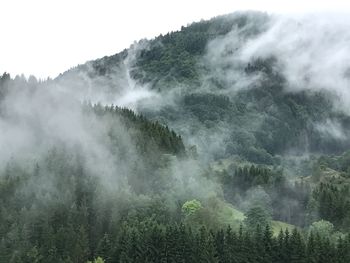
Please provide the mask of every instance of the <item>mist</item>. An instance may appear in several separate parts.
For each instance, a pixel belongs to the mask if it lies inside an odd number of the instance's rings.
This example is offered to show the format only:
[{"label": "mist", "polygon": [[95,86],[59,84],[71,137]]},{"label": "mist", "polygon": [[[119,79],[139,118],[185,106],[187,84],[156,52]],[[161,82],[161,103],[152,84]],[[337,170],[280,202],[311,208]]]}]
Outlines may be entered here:
[{"label": "mist", "polygon": [[[285,229],[299,227],[307,230],[312,223],[325,218],[336,225],[338,231],[345,231],[347,217],[337,221],[322,210],[322,194],[339,188],[322,189],[331,184],[347,182],[348,166],[347,152],[350,148],[349,71],[350,52],[348,46],[350,20],[344,16],[333,14],[301,15],[283,15],[254,12],[238,12],[191,24],[177,31],[148,40],[140,40],[118,54],[90,61],[67,70],[54,79],[38,80],[34,77],[17,76],[13,79],[4,73],[0,78],[0,184],[6,197],[0,219],[4,221],[19,218],[20,232],[15,222],[9,225],[5,237],[0,239],[0,246],[19,246],[23,240],[35,239],[37,222],[44,222],[43,236],[50,232],[58,241],[63,232],[79,240],[87,240],[85,246],[91,251],[85,253],[84,260],[95,256],[109,234],[113,242],[123,242],[123,232],[133,231],[141,226],[145,229],[167,229],[170,224],[192,227],[196,234],[202,226],[216,230],[232,226],[236,232],[242,225],[249,234],[249,216],[257,207],[264,212],[271,224]],[[23,255],[41,246],[30,242]]]},{"label": "mist", "polygon": [[[146,86],[140,87],[130,78],[127,68],[127,59],[124,63],[124,78],[115,76],[117,82],[110,94],[105,94],[106,89],[110,89],[110,82],[101,78],[94,79],[82,74],[78,75],[76,79],[70,78],[60,82],[44,82],[20,80],[5,80],[3,88],[7,87],[1,97],[0,105],[1,109],[0,126],[1,133],[0,148],[0,169],[5,177],[7,169],[19,169],[23,172],[34,173],[36,168],[40,166],[40,176],[24,186],[21,191],[30,194],[39,193],[43,191],[50,192],[55,196],[59,194],[56,183],[59,178],[61,171],[71,173],[75,173],[77,169],[81,169],[85,177],[92,178],[98,187],[102,187],[98,192],[102,200],[108,201],[111,195],[124,195],[128,199],[142,198],[147,193],[141,193],[135,190],[144,188],[154,194],[163,196],[165,202],[177,209],[175,205],[178,199],[184,200],[196,197],[205,199],[208,194],[215,195],[220,194],[220,190],[216,183],[202,176],[204,171],[195,160],[180,158],[166,154],[157,162],[166,164],[155,167],[149,164],[150,160],[140,153],[135,137],[135,131],[126,125],[120,116],[96,115],[90,108],[91,101],[97,104],[97,109],[114,104],[123,107],[133,108],[139,101],[158,97],[152,91],[148,91]],[[159,180],[149,189],[145,186],[149,180],[144,175],[148,173]],[[92,88],[89,92],[83,96],[80,89],[85,85]],[[121,86],[122,81],[126,81],[126,86]],[[70,174],[62,174],[63,179]],[[65,165],[59,168],[55,165]],[[53,199],[51,195],[45,198]],[[43,197],[38,197],[41,203]]]},{"label": "mist", "polygon": [[[104,58],[81,65],[66,72],[53,81],[46,84],[49,90],[59,91],[60,95],[50,95],[54,97],[68,97],[80,102],[87,101],[104,105],[114,105],[130,108],[173,129],[181,135],[188,146],[195,145],[199,154],[199,160],[204,164],[235,154],[239,155],[248,148],[253,152],[260,149],[260,143],[254,134],[270,121],[270,112],[280,111],[270,102],[258,101],[258,106],[254,105],[255,101],[251,101],[245,105],[248,116],[226,119],[203,120],[186,105],[186,96],[198,96],[210,94],[226,96],[230,103],[237,103],[243,94],[255,89],[263,89],[272,76],[278,75],[283,94],[304,92],[326,92],[334,110],[347,113],[348,93],[348,67],[346,62],[349,56],[347,45],[350,36],[347,30],[350,21],[344,16],[335,14],[282,15],[253,12],[242,12],[223,17],[224,21],[235,20],[229,32],[209,40],[202,55],[197,60],[196,65],[199,69],[199,81],[186,83],[175,79],[168,81],[169,76],[163,76],[145,81],[137,77],[148,75],[139,65],[140,55],[164,44],[156,39],[153,43],[147,40],[136,42],[128,49],[114,56]],[[104,146],[87,132],[81,121],[81,115],[72,113],[73,120],[57,119],[50,122],[59,122],[58,128],[44,127],[53,130],[60,134],[67,134],[67,138],[58,138],[62,141],[77,141],[81,144],[85,144],[85,138],[97,147],[89,150],[107,152],[101,155],[109,155]],[[344,141],[349,136],[342,123],[332,117],[328,117],[323,120],[309,120],[307,125],[324,137]],[[268,150],[267,159],[277,153],[282,155],[297,154],[301,151],[306,154],[311,151],[308,138],[300,137],[303,146],[287,146],[275,153]],[[247,72],[247,66],[258,60],[272,60],[271,76],[262,71]],[[77,107],[72,110],[72,104],[66,101],[59,106],[68,112],[77,112]],[[19,136],[31,138],[25,147],[29,149],[35,144],[31,142],[39,132]],[[255,113],[255,107],[268,107],[264,115]],[[71,124],[77,126],[75,135],[64,129]],[[45,116],[39,116],[38,121],[50,123]],[[41,104],[40,99],[35,98],[34,105]],[[54,135],[56,132],[40,131]],[[232,145],[232,138],[239,142]],[[127,137],[127,145],[133,145]],[[253,131],[253,136],[245,131]],[[16,105],[17,101],[8,103]],[[98,156],[102,154],[92,154]]]},{"label": "mist", "polygon": [[334,93],[341,103],[337,105],[345,110],[349,99],[348,89],[349,83],[348,73],[349,69],[349,51],[348,44],[350,37],[348,29],[350,22],[347,16],[339,14],[317,14],[294,17],[289,17],[277,16],[272,17],[268,30],[254,39],[249,40],[241,51],[240,56],[242,60],[248,61],[255,57],[267,58],[272,57],[277,58],[279,70],[282,70],[284,76],[288,82],[288,87],[287,91],[296,92],[304,89],[319,90],[326,90]]}]

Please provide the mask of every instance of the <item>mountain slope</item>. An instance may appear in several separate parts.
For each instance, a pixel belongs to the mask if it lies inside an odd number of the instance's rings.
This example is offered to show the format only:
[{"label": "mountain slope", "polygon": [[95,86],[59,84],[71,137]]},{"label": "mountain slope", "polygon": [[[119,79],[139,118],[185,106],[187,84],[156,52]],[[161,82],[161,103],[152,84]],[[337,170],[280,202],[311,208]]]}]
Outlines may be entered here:
[{"label": "mountain slope", "polygon": [[[226,158],[237,154],[251,162],[270,164],[279,164],[279,156],[291,153],[300,154],[308,152],[317,153],[340,153],[349,148],[349,131],[350,119],[348,114],[332,105],[338,96],[329,89],[313,89],[305,85],[291,87],[280,60],[277,56],[242,58],[246,46],[270,30],[275,17],[264,14],[251,12],[252,13],[237,13],[191,24],[180,31],[169,33],[149,41],[143,40],[118,54],[93,61],[69,71],[58,77],[56,81],[64,85],[74,80],[73,88],[84,94],[84,99],[96,100],[100,97],[103,102],[120,104],[132,107],[152,119],[168,125],[182,135],[188,144],[197,145],[199,152],[207,159]],[[109,93],[108,98],[95,95]]]},{"label": "mountain slope", "polygon": [[141,40],[119,54],[91,61],[67,71],[54,80],[38,81],[33,77],[27,79],[18,76],[13,79],[5,73],[0,78],[0,262],[84,262],[101,256],[108,262],[283,262],[294,259],[300,262],[349,262],[350,240],[349,156],[350,140],[350,114],[346,107],[349,70],[342,58],[347,58],[348,27],[337,26],[337,35],[323,24],[315,26],[313,20],[296,21],[254,12],[244,12],[219,17],[196,23],[152,40]]}]

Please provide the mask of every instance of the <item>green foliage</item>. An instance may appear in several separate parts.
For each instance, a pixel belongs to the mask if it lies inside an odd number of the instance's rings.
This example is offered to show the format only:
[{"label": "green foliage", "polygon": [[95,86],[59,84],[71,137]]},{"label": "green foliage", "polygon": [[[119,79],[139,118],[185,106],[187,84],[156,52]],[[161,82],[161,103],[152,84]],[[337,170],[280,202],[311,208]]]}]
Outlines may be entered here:
[{"label": "green foliage", "polygon": [[202,209],[202,206],[200,201],[193,199],[195,200],[187,201],[182,205],[182,212],[183,212],[185,216],[190,216],[197,212],[198,210]]},{"label": "green foliage", "polygon": [[246,215],[245,213],[246,218],[244,221],[245,224],[249,229],[254,230],[258,227],[256,226],[265,227],[271,224],[271,218],[268,212],[263,208],[259,206],[255,207],[253,207],[247,211]]},{"label": "green foliage", "polygon": [[[278,64],[278,58],[254,59],[236,70],[246,79],[262,76],[254,85],[236,90],[232,81],[226,82],[214,74],[216,70],[202,62],[210,40],[227,35],[233,27],[242,32],[242,40],[259,33],[267,19],[265,15],[236,14],[198,22],[150,41],[141,41],[131,68],[131,76],[142,84],[147,83],[154,92],[177,94],[172,105],[139,109],[145,115],[139,115],[128,109],[112,106],[83,104],[83,116],[89,120],[91,131],[107,128],[101,140],[112,154],[103,164],[91,164],[105,166],[98,175],[86,169],[83,151],[79,146],[63,144],[48,150],[44,157],[24,164],[14,157],[0,173],[0,262],[87,262],[101,263],[106,262],[264,262],[294,262],[350,262],[350,238],[337,231],[350,232],[350,152],[337,156],[323,156],[314,164],[312,180],[302,178],[290,183],[278,167],[281,163],[281,156],[291,149],[297,153],[339,153],[350,148],[349,140],[335,138],[327,128],[327,122],[337,123],[349,139],[350,117],[331,107],[330,93],[309,91],[286,92],[286,83]],[[172,185],[176,181],[167,176],[172,160],[187,157],[182,137],[168,127],[173,127],[204,143],[199,146],[199,154],[211,147],[210,138],[218,147],[207,160],[237,157],[247,163],[255,163],[245,167],[235,166],[219,174],[225,199],[243,208],[245,199],[251,202],[245,216],[219,197],[198,200],[195,192],[182,197]],[[119,54],[87,63],[58,78],[55,83],[83,72],[93,79],[103,76],[110,80],[123,64],[129,52],[125,50]],[[23,87],[35,91],[35,87],[42,84],[35,77],[11,79],[9,74],[0,75],[0,100],[13,88]],[[286,223],[272,221],[270,211],[273,218],[306,227],[306,213],[313,224],[307,237]],[[107,182],[103,181],[111,163],[116,166],[118,175],[107,175]],[[195,158],[202,159],[194,146],[188,151]],[[277,237],[272,234],[277,227],[284,228]],[[225,75],[229,75],[230,64],[221,69]],[[256,199],[267,205],[254,207]],[[208,171],[206,179],[212,184],[211,171]],[[101,120],[102,127],[96,127],[95,118]],[[124,168],[123,162],[132,163],[131,167]],[[249,32],[245,32],[245,25],[252,25]],[[134,150],[125,141],[131,139]],[[238,224],[243,221],[244,225],[237,232]],[[145,116],[156,120],[150,122]],[[170,90],[181,86],[181,90]],[[331,169],[336,172],[325,174]]]},{"label": "green foliage", "polygon": [[338,156],[333,156],[335,155],[329,156],[325,155],[321,156],[318,160],[317,165],[323,167],[328,167],[333,169],[344,173],[344,175],[348,175],[350,171],[350,151],[347,151],[342,154]]},{"label": "green foliage", "polygon": [[[151,122],[129,110],[110,107],[84,105],[84,116],[90,120],[99,117],[106,125],[106,147],[112,148],[109,163],[121,165],[124,157],[130,157],[122,146],[123,134],[129,133],[134,140],[136,148],[135,156],[144,156],[135,162],[127,160],[131,170],[127,174],[128,184],[121,178],[123,171],[109,178],[108,185],[103,174],[95,174],[92,169],[88,169],[84,153],[80,147],[69,147],[63,143],[49,149],[42,158],[26,163],[17,158],[12,158],[0,173],[0,262],[85,262],[95,256],[99,256],[108,262],[114,257],[116,237],[119,232],[121,223],[130,220],[149,220],[154,217],[159,222],[177,222],[182,214],[175,208],[176,200],[171,200],[172,204],[167,204],[168,185],[167,166],[170,164],[164,161],[164,155],[183,158],[185,150],[181,138],[167,127]],[[120,131],[122,123],[126,130]]]},{"label": "green foliage", "polygon": [[87,261],[87,263],[105,263],[105,262],[101,257],[97,257],[94,261]]},{"label": "green foliage", "polygon": [[333,234],[334,230],[334,226],[331,222],[323,220],[322,220],[315,222],[310,226],[309,231],[313,233],[313,235],[318,235],[324,238],[330,237]]},{"label": "green foliage", "polygon": [[133,225],[124,225],[120,237],[114,245],[116,249],[113,259],[117,262],[157,262],[254,262],[252,263],[271,262],[346,262],[350,259],[350,254],[345,250],[350,248],[348,237],[336,243],[332,243],[325,239],[313,236],[305,239],[302,234],[297,229],[281,231],[277,237],[273,236],[269,226],[262,228],[258,226],[253,232],[242,228],[238,231],[234,231],[229,227],[215,231],[208,230],[206,227],[202,227],[195,231],[183,225],[172,225],[147,227],[141,223],[137,223]]},{"label": "green foliage", "polygon": [[334,224],[337,229],[343,229],[348,230],[348,224],[350,217],[349,209],[350,207],[350,185],[347,183],[338,184],[336,181],[334,182],[331,181],[327,183],[321,182],[317,186],[313,191],[312,195],[313,199],[311,200],[317,204],[312,207],[318,214],[321,219],[329,221]]},{"label": "green foliage", "polygon": [[[255,58],[242,65],[226,63],[221,67],[211,63],[210,44],[212,40],[231,38],[228,34],[234,29],[237,34],[236,38],[244,42],[264,31],[271,17],[263,13],[242,12],[214,18],[208,21],[202,21],[183,27],[178,31],[159,36],[151,40],[142,40],[129,49],[113,56],[103,58],[78,67],[62,75],[59,80],[78,76],[82,72],[86,72],[93,77],[105,76],[108,83],[120,72],[128,53],[135,55],[131,67],[131,75],[136,81],[148,84],[151,89],[158,91],[161,96],[172,94],[176,105],[165,103],[165,107],[142,106],[140,110],[148,117],[162,121],[190,136],[197,137],[204,134],[204,145],[199,145],[205,149],[205,145],[211,137],[223,137],[221,148],[214,154],[214,158],[225,158],[236,155],[255,163],[273,165],[279,164],[278,156],[289,151],[300,153],[340,153],[350,148],[350,141],[339,138],[333,134],[328,124],[333,123],[343,131],[345,137],[349,138],[350,117],[331,106],[334,95],[324,91],[302,90],[290,93],[278,57]],[[254,79],[258,76],[262,77],[252,84],[239,88],[241,79],[246,80]],[[234,56],[236,50],[230,50],[230,44],[220,56]],[[228,82],[224,76],[239,75]],[[225,134],[212,134],[225,129]],[[167,140],[163,140],[162,145],[172,144]],[[4,74],[4,83],[8,77]]]},{"label": "green foliage", "polygon": [[[143,81],[148,81],[156,79],[167,78],[170,80],[175,79],[178,81],[198,81],[199,77],[198,62],[199,57],[204,54],[208,42],[218,36],[227,34],[231,30],[233,26],[238,25],[241,27],[247,22],[245,16],[236,15],[231,17],[221,16],[208,21],[202,21],[198,23],[194,23],[186,27],[182,27],[181,31],[173,32],[161,35],[148,43],[148,47],[140,52],[136,65],[140,69],[136,69],[133,73],[135,77],[141,77]],[[147,74],[142,74],[143,71]]]},{"label": "green foliage", "polygon": [[309,183],[302,181],[296,181],[293,185],[289,182],[283,172],[280,168],[272,168],[268,166],[256,165],[244,165],[244,166],[232,164],[226,171],[217,173],[222,183],[224,192],[225,199],[235,205],[241,210],[246,211],[253,206],[259,205],[271,213],[274,219],[286,222],[303,227],[307,225],[306,218],[307,209],[311,193],[311,187]]},{"label": "green foliage", "polygon": [[[119,118],[123,123],[127,129],[127,132],[133,136],[135,140],[137,148],[140,152],[146,156],[150,154],[167,153],[180,156],[185,154],[185,148],[181,137],[167,127],[162,125],[157,122],[152,122],[146,119],[144,116],[135,114],[132,110],[125,108],[120,108],[112,105],[103,107],[100,104],[92,106],[86,103],[84,106],[86,112],[92,111],[100,117],[103,118]],[[113,140],[113,130],[116,127],[111,127],[110,135]]]}]

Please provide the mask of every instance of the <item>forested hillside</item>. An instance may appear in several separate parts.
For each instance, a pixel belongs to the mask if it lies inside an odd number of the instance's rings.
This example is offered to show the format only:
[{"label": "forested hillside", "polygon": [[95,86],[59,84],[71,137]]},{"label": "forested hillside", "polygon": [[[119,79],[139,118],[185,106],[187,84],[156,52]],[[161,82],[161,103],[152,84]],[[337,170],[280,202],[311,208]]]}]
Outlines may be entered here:
[{"label": "forested hillside", "polygon": [[243,12],[218,17],[184,26],[178,31],[159,36],[151,40],[140,40],[118,54],[91,61],[66,71],[54,79],[38,80],[34,77],[1,75],[0,83],[0,262],[223,262],[255,263],[268,262],[337,262],[350,262],[350,117],[348,94],[349,68],[340,55],[332,59],[330,48],[337,48],[343,53],[347,38],[327,30],[327,24],[318,23],[317,18],[299,21],[256,12]]}]

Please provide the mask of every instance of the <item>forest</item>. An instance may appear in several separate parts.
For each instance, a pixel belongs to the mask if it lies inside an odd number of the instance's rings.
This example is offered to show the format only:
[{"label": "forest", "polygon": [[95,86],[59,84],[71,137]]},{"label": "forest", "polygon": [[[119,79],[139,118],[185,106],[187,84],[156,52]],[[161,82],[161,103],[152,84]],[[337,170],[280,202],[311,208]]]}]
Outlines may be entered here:
[{"label": "forest", "polygon": [[[293,56],[285,56],[276,50],[262,52],[267,37],[276,32],[275,26],[294,27],[287,23],[278,23],[268,14],[256,12],[239,12],[193,23],[150,40],[143,39],[118,54],[97,59],[67,70],[54,79],[41,80],[34,77],[0,75],[0,262],[19,263],[45,262],[72,263],[147,262],[280,263],[350,263],[350,113],[347,108],[347,93],[338,87],[349,80],[348,68],[342,69],[343,61],[335,61],[327,70],[342,68],[340,74],[329,74],[337,81],[329,82],[325,75],[321,84],[316,79],[321,77],[312,70],[319,61],[317,56],[312,53],[313,60],[294,75],[298,49],[287,49]],[[301,37],[304,42],[310,41],[307,34]],[[306,44],[302,49],[311,52]]]}]

